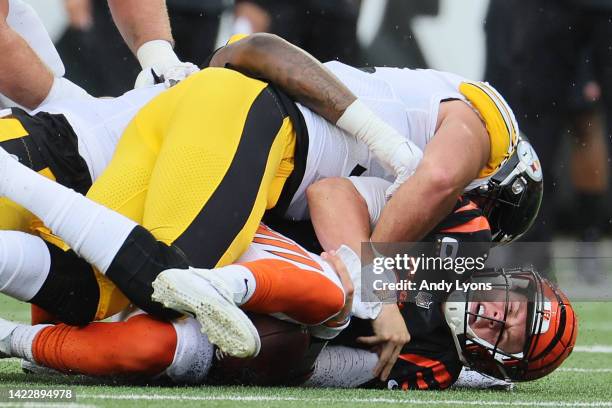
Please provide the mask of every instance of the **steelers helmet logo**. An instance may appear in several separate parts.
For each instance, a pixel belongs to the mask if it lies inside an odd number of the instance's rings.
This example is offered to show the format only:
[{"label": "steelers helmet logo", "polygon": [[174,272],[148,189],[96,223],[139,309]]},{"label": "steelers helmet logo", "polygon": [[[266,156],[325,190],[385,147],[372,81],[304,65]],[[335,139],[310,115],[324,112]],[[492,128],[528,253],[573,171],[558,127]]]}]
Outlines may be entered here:
[{"label": "steelers helmet logo", "polygon": [[525,171],[530,178],[535,181],[538,182],[542,180],[542,170],[540,162],[536,152],[530,144],[526,142],[522,141],[517,145],[517,151],[518,157],[520,161],[525,167]]}]

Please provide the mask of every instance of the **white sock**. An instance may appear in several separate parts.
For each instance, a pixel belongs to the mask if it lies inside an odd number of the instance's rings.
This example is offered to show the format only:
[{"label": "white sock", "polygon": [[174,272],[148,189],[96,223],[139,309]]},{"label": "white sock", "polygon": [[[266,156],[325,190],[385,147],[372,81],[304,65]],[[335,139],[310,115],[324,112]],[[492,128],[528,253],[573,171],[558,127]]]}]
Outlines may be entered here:
[{"label": "white sock", "polygon": [[21,301],[28,302],[39,292],[49,273],[51,261],[49,251],[45,243],[40,238],[26,233],[15,231],[0,231],[0,292]]},{"label": "white sock", "polygon": [[87,261],[105,273],[121,246],[131,231],[137,224],[127,218],[96,203],[76,192],[46,178],[7,156],[6,152],[0,152],[0,193],[10,199],[21,205],[39,217],[53,232],[61,238],[76,252]]},{"label": "white sock", "polygon": [[18,325],[11,335],[10,346],[10,351],[8,354],[14,357],[26,359],[31,362],[35,362],[33,357],[32,346],[35,338],[38,333],[45,328],[52,325],[41,324],[33,326],[25,325]]},{"label": "white sock", "polygon": [[215,348],[209,341],[206,335],[201,332],[201,326],[193,317],[172,322],[177,334],[177,344],[173,362],[165,371],[165,374],[177,384],[191,384],[198,385],[204,383],[213,362]]},{"label": "white sock", "polygon": [[254,276],[250,270],[246,267],[241,265],[229,265],[226,266],[210,270],[209,271],[216,279],[222,281],[230,291],[232,293],[234,302],[238,307],[249,301],[256,289],[256,281]]}]

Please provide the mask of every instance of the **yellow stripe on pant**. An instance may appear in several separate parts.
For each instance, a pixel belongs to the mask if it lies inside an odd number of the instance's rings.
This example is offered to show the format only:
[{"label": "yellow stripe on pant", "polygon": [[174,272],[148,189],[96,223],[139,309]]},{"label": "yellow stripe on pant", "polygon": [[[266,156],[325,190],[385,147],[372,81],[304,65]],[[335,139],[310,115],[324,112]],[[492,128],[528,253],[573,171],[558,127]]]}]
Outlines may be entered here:
[{"label": "yellow stripe on pant", "polygon": [[[193,266],[210,268],[234,262],[250,244],[265,210],[276,204],[286,179],[292,172],[295,146],[295,133],[291,122],[276,95],[266,84],[230,70],[210,68],[192,76],[156,98],[140,111],[126,130],[107,170],[93,185],[88,197],[140,223],[162,242],[175,245],[183,251]],[[116,291],[104,283],[101,288],[101,303],[108,310],[116,310],[106,299],[114,295],[112,302],[117,303]]]}]

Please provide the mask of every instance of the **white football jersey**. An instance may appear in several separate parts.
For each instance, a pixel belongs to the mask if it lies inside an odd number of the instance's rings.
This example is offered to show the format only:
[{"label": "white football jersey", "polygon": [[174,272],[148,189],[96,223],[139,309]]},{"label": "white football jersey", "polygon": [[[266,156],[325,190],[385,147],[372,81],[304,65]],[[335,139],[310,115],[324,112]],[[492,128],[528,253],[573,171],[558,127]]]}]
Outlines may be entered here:
[{"label": "white football jersey", "polygon": [[140,109],[156,96],[165,90],[165,86],[161,84],[132,90],[116,98],[96,98],[86,94],[80,94],[53,100],[38,107],[33,114],[41,111],[56,114],[63,114],[69,122],[78,138],[78,145],[79,153],[87,164],[92,180],[96,180],[108,165],[113,155],[120,138],[129,123]]},{"label": "white football jersey", "polygon": [[[448,99],[456,99],[471,103],[460,91],[460,85],[472,82],[455,74],[432,70],[397,68],[377,68],[369,70],[362,70],[334,61],[325,64],[354,94],[389,125],[423,151],[434,135],[441,101]],[[366,145],[325,120],[302,105],[298,105],[304,117],[309,136],[308,154],[305,172],[302,182],[292,200],[286,216],[296,220],[309,218],[305,193],[308,186],[323,178],[330,177],[348,177],[356,170],[360,169],[359,175],[378,177],[393,182],[396,176],[371,154]],[[507,114],[507,123],[512,121],[514,129],[514,117],[502,98],[487,85],[487,90],[495,96],[490,96]],[[479,179],[469,185],[474,188],[474,183],[485,183],[486,179]]]}]

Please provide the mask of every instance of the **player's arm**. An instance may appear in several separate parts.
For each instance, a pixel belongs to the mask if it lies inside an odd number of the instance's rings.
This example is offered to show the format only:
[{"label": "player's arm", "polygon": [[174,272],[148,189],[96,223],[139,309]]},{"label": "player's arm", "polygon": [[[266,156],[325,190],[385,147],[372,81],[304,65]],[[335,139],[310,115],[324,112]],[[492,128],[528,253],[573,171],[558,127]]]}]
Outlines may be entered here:
[{"label": "player's arm", "polygon": [[[358,187],[347,178],[332,178],[319,181],[307,190],[308,202],[312,221],[319,240],[324,248],[333,248],[344,244],[349,245],[356,253],[361,253],[361,243],[369,241],[370,231],[370,219],[376,220],[377,209],[380,205],[384,205],[384,193],[388,183],[382,180],[371,178],[364,178],[364,183],[357,183]],[[382,380],[386,380],[395,364],[403,346],[410,341],[410,335],[399,309],[395,303],[388,303],[383,305],[381,310],[377,317],[372,321],[373,335],[358,338],[359,342],[379,349],[377,364],[373,368],[373,375],[378,377]],[[368,206],[373,207],[371,212],[375,214],[368,214]]]},{"label": "player's arm", "polygon": [[181,62],[173,50],[173,39],[165,0],[107,0],[114,20],[126,43],[135,54],[143,70],[137,78],[135,88],[155,84],[155,79],[151,71],[155,71],[156,76],[163,78],[167,86],[171,86],[199,70],[194,64]]},{"label": "player's arm", "polygon": [[109,7],[116,25],[129,48],[136,54],[137,50],[146,42],[154,40],[164,40],[173,46],[173,40],[165,0],[108,0]]},{"label": "player's arm", "polygon": [[230,67],[249,75],[267,80],[276,84],[296,100],[308,107],[330,122],[335,124],[367,145],[370,150],[385,164],[389,166],[402,179],[410,175],[414,170],[422,155],[421,150],[376,115],[334,75],[317,60],[308,53],[273,34],[259,33],[245,37],[238,41],[232,42],[215,53],[210,62],[211,67]]},{"label": "player's arm", "polygon": [[48,95],[53,83],[54,76],[50,69],[46,66],[23,38],[8,25],[7,18],[9,11],[8,0],[0,0],[0,53],[3,57],[0,69],[0,92],[21,105],[30,109],[36,108]]},{"label": "player's arm", "polygon": [[[442,390],[451,386],[457,379],[461,371],[462,365],[459,360],[455,357],[453,350],[443,352],[433,353],[418,352],[418,354],[410,353],[401,354],[390,375],[389,379],[395,381],[393,389],[408,390]],[[379,388],[388,389],[390,384],[376,379],[362,386],[369,388]]]},{"label": "player's arm", "polygon": [[258,33],[246,37],[238,41],[230,43],[216,52],[210,62],[210,66],[217,67],[229,67],[258,78],[263,78],[278,85],[287,93],[332,123],[336,123],[349,105],[356,101],[357,97],[336,77],[317,60],[305,51],[277,36],[272,34]]},{"label": "player's arm", "polygon": [[466,186],[477,177],[479,172],[486,164],[490,150],[489,140],[484,126],[475,112],[463,102],[457,101],[448,104],[456,104],[448,115],[442,119],[439,127],[431,142],[427,146],[422,160],[413,175],[399,188],[385,207],[371,237],[372,242],[416,242],[422,238],[446,216],[450,213],[458,197]]},{"label": "player's arm", "polygon": [[310,217],[318,239],[323,249],[327,251],[345,245],[349,246],[352,250],[359,254],[361,250],[361,243],[368,241],[371,233],[367,203],[363,197],[349,180],[345,178],[329,178],[318,181],[307,189],[307,195]]}]

